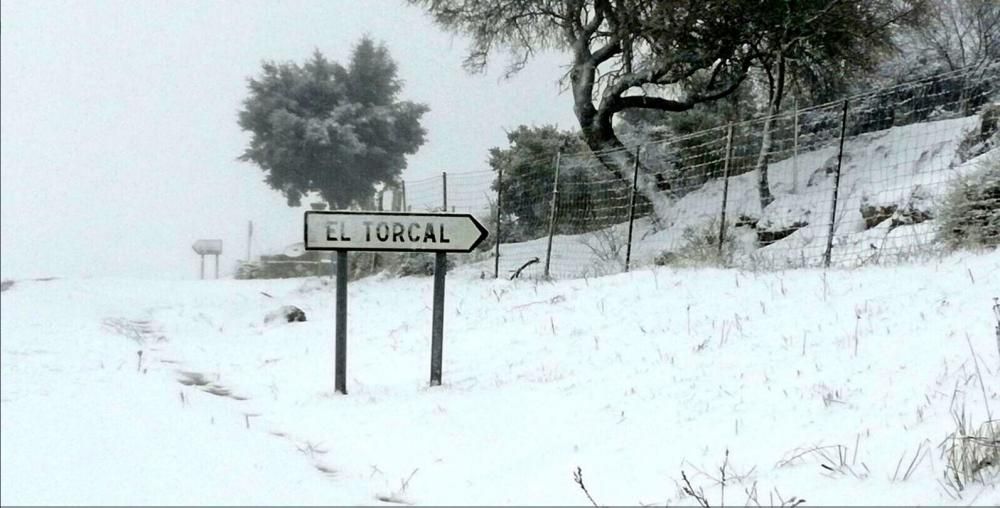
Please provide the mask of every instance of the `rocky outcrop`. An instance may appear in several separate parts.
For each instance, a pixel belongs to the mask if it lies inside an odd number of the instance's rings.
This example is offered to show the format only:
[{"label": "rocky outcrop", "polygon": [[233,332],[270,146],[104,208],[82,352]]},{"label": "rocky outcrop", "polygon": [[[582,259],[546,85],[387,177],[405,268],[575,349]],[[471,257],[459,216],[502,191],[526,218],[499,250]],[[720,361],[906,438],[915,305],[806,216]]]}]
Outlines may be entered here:
[{"label": "rocky outcrop", "polygon": [[860,212],[864,220],[865,229],[872,229],[887,220],[891,220],[889,226],[890,230],[903,225],[912,225],[921,223],[933,218],[932,209],[932,199],[928,192],[921,186],[916,186],[904,202],[894,202],[879,195],[865,196],[861,201]]},{"label": "rocky outcrop", "polygon": [[758,228],[756,232],[758,246],[763,247],[775,243],[787,237],[802,228],[808,226],[808,222],[795,222],[785,227],[774,229],[764,229]]}]

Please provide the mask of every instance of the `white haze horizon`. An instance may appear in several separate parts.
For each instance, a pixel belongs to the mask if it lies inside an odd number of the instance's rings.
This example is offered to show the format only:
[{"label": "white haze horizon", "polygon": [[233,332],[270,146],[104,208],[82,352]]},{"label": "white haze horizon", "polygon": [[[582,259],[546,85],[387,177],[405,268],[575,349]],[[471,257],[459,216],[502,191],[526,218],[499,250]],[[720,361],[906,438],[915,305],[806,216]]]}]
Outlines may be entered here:
[{"label": "white haze horizon", "polygon": [[[316,48],[335,61],[346,62],[354,44],[365,34],[387,45],[405,84],[400,98],[430,105],[423,121],[428,141],[409,160],[404,179],[423,179],[442,172],[487,171],[488,148],[506,145],[506,132],[522,124],[575,128],[571,98],[557,84],[565,69],[565,57],[552,53],[538,55],[523,71],[507,81],[501,78],[507,55],[498,53],[487,75],[470,75],[461,68],[469,40],[442,32],[422,10],[396,1],[344,2],[87,2],[3,2],[0,23],[2,42],[2,149],[0,153],[0,272],[3,278],[76,277],[198,278],[199,259],[190,246],[199,238],[222,238],[221,275],[231,274],[238,260],[246,258],[248,220],[254,223],[253,255],[277,251],[301,239],[304,208],[289,208],[283,196],[263,183],[264,173],[253,165],[236,161],[250,137],[235,122],[246,92],[246,79],[259,73],[261,61],[303,62]],[[212,258],[208,258],[205,275],[212,276]]]}]

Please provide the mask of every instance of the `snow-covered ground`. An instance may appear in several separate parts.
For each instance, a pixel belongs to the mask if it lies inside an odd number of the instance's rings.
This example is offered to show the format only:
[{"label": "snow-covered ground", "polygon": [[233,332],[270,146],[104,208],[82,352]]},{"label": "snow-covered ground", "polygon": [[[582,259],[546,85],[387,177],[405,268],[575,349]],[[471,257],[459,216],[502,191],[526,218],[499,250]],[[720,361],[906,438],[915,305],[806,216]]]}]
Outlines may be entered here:
[{"label": "snow-covered ground", "polygon": [[[970,485],[957,500],[941,485],[946,465],[938,445],[955,429],[954,411],[979,424],[1000,410],[1000,368],[991,307],[1000,287],[1000,254],[958,254],[913,265],[764,273],[733,270],[655,268],[598,278],[550,282],[480,279],[476,269],[457,269],[447,281],[443,387],[428,388],[431,279],[372,277],[350,283],[347,396],[333,393],[333,291],[329,278],[267,281],[23,280],[2,292],[0,383],[0,502],[8,504],[590,504],[573,477],[579,466],[590,494],[601,504],[696,504],[680,488],[682,470],[712,505],[778,505],[795,497],[809,504],[1000,504],[998,485]],[[264,316],[283,305],[297,305],[307,313],[307,323],[264,323]],[[716,482],[725,463],[726,488]]]}]

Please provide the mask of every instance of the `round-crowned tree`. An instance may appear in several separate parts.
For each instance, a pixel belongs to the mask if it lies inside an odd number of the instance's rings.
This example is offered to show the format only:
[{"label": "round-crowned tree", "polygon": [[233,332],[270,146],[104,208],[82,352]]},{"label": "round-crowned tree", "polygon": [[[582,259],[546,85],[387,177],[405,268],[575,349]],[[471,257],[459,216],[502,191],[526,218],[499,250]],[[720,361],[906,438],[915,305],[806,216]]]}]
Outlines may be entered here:
[{"label": "round-crowned tree", "polygon": [[397,76],[397,67],[384,46],[364,36],[354,48],[349,65],[345,67],[324,57],[317,49],[305,64],[263,62],[260,75],[248,79],[249,93],[239,113],[238,124],[252,135],[249,144],[239,159],[256,164],[265,174],[265,182],[286,197],[290,206],[299,206],[304,195],[315,192],[332,207],[345,208],[368,205],[378,185],[395,187],[406,164],[406,156],[415,153],[424,142],[426,133],[419,120],[429,109],[426,105],[398,99],[403,84]]}]

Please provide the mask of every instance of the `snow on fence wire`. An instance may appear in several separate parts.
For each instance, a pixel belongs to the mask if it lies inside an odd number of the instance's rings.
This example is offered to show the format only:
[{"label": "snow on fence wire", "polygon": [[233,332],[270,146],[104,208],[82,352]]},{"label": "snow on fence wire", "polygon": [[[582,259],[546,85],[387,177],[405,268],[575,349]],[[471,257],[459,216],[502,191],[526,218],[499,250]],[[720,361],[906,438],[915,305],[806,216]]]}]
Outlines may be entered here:
[{"label": "snow on fence wire", "polygon": [[[525,161],[530,169],[515,176],[488,171],[456,173],[405,183],[406,209],[459,211],[477,215],[493,234],[476,259],[491,276],[506,276],[536,257],[523,275],[545,277],[576,277],[614,273],[645,265],[709,265],[764,269],[827,266],[856,266],[910,259],[940,250],[942,208],[955,182],[992,164],[994,174],[1000,171],[996,117],[1000,116],[1000,62],[973,69],[951,72],[809,108],[789,108],[770,118],[759,118],[607,152],[562,153],[551,159]],[[1000,214],[1000,203],[996,196],[976,205],[986,213]],[[985,231],[987,243],[1000,244],[996,228]],[[615,159],[628,171],[612,172],[604,162]],[[762,197],[761,167],[766,167],[766,194]]]}]

